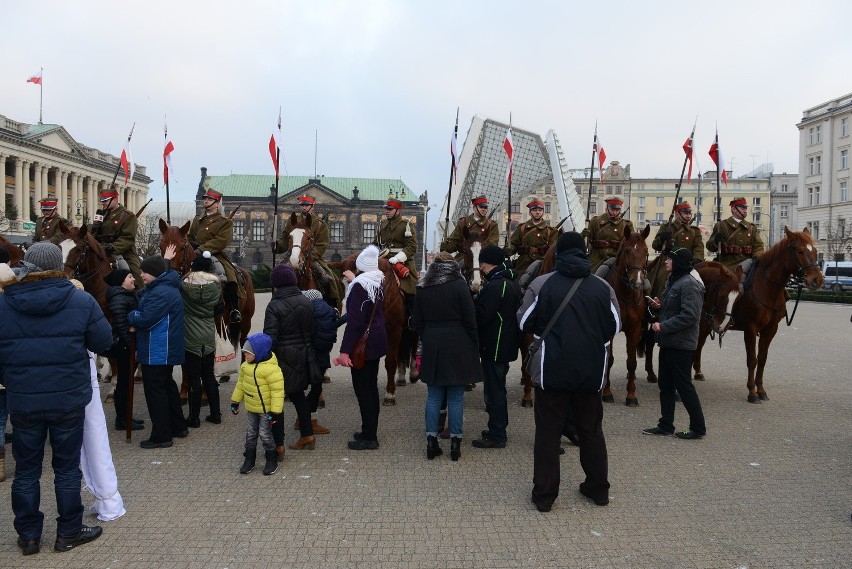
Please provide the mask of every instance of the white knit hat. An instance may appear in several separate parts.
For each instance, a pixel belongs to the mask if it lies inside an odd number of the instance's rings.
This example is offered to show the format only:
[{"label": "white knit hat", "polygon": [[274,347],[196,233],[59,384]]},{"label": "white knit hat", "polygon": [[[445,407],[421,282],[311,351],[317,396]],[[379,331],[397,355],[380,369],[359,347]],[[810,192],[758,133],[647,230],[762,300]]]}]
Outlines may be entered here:
[{"label": "white knit hat", "polygon": [[356,265],[357,269],[363,272],[374,271],[378,270],[378,264],[379,250],[375,245],[370,245],[362,251],[358,256],[356,260]]}]

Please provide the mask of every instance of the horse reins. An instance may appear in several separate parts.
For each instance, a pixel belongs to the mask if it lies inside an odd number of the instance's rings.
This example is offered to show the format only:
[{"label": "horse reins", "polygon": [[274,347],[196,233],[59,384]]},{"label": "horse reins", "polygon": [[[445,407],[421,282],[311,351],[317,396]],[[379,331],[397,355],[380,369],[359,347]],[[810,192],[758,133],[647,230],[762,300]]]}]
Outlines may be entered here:
[{"label": "horse reins", "polygon": [[75,278],[82,283],[86,283],[100,272],[104,265],[107,261],[104,258],[99,265],[90,271],[85,273],[81,273],[81,264],[91,249],[91,247],[87,240],[83,240],[83,250],[80,254],[75,265],[71,268],[67,263],[63,266],[72,270]]}]

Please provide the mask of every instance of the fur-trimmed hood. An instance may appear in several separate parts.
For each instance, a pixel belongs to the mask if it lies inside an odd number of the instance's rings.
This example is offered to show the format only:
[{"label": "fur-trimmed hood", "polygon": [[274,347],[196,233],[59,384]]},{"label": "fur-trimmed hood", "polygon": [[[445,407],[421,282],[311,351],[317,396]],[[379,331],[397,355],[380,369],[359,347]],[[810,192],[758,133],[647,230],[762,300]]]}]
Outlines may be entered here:
[{"label": "fur-trimmed hood", "polygon": [[453,261],[433,261],[429,266],[426,272],[421,277],[417,285],[419,287],[427,287],[436,286],[444,283],[463,278],[457,263]]},{"label": "fur-trimmed hood", "polygon": [[4,292],[10,305],[17,311],[25,314],[39,316],[52,314],[63,308],[76,290],[75,286],[70,282],[62,271],[57,270],[26,273],[19,282],[11,282],[5,287]]},{"label": "fur-trimmed hood", "polygon": [[204,285],[212,283],[220,284],[220,280],[218,276],[214,274],[202,271],[194,271],[184,278],[185,283],[197,285]]}]

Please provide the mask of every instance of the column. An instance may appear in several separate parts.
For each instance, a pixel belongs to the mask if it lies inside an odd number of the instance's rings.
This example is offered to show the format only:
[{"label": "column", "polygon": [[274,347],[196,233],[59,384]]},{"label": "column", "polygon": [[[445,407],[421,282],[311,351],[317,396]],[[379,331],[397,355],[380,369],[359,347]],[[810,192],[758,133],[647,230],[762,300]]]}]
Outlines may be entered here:
[{"label": "column", "polygon": [[69,208],[69,214],[68,219],[74,224],[78,223],[75,217],[77,204],[79,197],[79,174],[73,171],[70,175],[70,188],[71,190]]},{"label": "column", "polygon": [[38,218],[39,212],[39,202],[42,198],[42,178],[41,173],[43,166],[38,163],[34,163],[33,175],[34,179],[33,202],[33,206],[36,210]]},{"label": "column", "polygon": [[58,208],[60,217],[67,219],[67,185],[68,173],[60,169],[56,173],[55,191],[58,202]]},{"label": "column", "polygon": [[31,194],[30,189],[30,174],[33,163],[25,160],[23,172],[24,175],[23,180],[23,198],[21,214],[21,219],[24,221],[30,221],[30,215],[31,211],[30,202],[30,198]]},{"label": "column", "polygon": [[95,206],[97,198],[95,194],[95,183],[92,177],[88,177],[86,183],[87,183],[86,198],[86,216],[88,223],[92,222],[95,210],[97,209]]},{"label": "column", "polygon": [[48,177],[49,173],[49,166],[42,166],[41,170],[42,182],[42,198],[49,198],[49,181]]},{"label": "column", "polygon": [[[21,219],[21,215],[23,210],[22,206],[23,198],[23,179],[24,161],[20,158],[15,158],[15,190],[13,204],[17,210],[17,219]],[[15,224],[16,228],[21,229],[16,222]]]},{"label": "column", "polygon": [[3,199],[3,203],[0,203],[0,207],[5,211],[5,203],[6,183],[5,176],[6,156],[1,154],[0,155],[0,189],[2,189]]}]

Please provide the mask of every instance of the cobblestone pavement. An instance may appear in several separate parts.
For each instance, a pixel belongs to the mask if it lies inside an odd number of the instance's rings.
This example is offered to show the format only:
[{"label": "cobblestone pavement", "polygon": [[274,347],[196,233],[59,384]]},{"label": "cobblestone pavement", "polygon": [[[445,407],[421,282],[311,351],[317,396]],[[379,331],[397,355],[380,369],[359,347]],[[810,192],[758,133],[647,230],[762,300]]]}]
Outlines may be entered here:
[{"label": "cobblestone pavement", "polygon": [[[318,568],[513,568],[517,567],[704,568],[851,567],[852,541],[852,397],[849,306],[803,303],[791,328],[782,326],[770,352],[766,385],[770,400],[758,405],[746,403],[745,358],[741,333],[731,332],[721,350],[715,342],[705,350],[704,367],[708,380],[697,385],[708,424],[708,437],[697,441],[641,436],[641,429],[655,424],[659,413],[657,390],[640,372],[638,409],[623,406],[625,364],[622,338],[617,344],[614,373],[617,403],[605,405],[605,426],[610,459],[611,501],[607,507],[596,507],[576,491],[582,475],[576,449],[565,443],[561,494],[550,513],[539,514],[531,504],[533,412],[518,405],[522,392],[517,363],[510,373],[510,440],[506,449],[474,449],[469,443],[486,424],[481,386],[466,395],[464,453],[455,464],[445,455],[430,462],[425,459],[423,428],[424,386],[420,383],[397,388],[398,405],[381,409],[378,451],[349,451],[345,443],[358,427],[357,408],[346,371],[333,368],[320,421],[331,429],[312,451],[288,451],[279,472],[267,478],[258,470],[240,476],[245,417],[226,414],[222,425],[204,424],[169,449],[141,450],[137,444],[148,432],[134,433],[133,444],[125,444],[123,433],[111,432],[112,449],[128,513],[118,521],[106,523],[102,539],[67,553],[53,553],[55,507],[48,458],[42,480],[42,504],[46,517],[43,551],[24,559],[15,545],[8,480],[0,485],[0,567],[175,568],[313,567]],[[285,408],[289,443],[295,414],[289,404]],[[147,418],[140,385],[136,392],[138,415]],[[268,295],[261,295],[255,326],[260,326]],[[686,413],[679,404],[676,414],[677,427],[686,427]],[[223,410],[235,383],[222,384]],[[14,472],[10,451],[7,472]],[[99,523],[88,514],[85,523]]]}]

